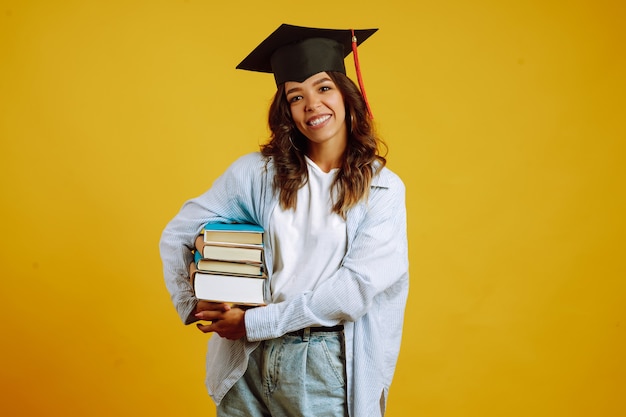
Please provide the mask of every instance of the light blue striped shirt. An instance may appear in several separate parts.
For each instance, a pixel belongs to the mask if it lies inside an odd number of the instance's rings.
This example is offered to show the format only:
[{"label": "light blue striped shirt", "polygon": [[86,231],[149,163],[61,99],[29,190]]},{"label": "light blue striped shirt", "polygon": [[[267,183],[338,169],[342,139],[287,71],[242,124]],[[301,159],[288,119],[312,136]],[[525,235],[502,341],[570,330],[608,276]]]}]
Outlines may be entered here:
[{"label": "light blue striped shirt", "polygon": [[[346,218],[348,249],[339,270],[312,291],[279,303],[246,311],[246,339],[232,341],[213,335],[209,340],[206,383],[208,392],[217,404],[246,370],[248,356],[258,345],[259,341],[280,337],[286,333],[315,325],[330,326],[344,323],[345,331],[348,408],[351,417],[369,417],[383,415],[388,390],[392,380],[400,347],[405,305],[408,293],[408,253],[406,227],[405,188],[400,178],[385,167],[373,180],[369,197],[349,211]],[[257,153],[251,153],[238,159],[213,184],[207,192],[185,203],[178,214],[169,222],[162,234],[160,248],[166,285],[180,317],[187,324],[196,302],[188,277],[188,266],[192,260],[192,250],[196,237],[206,222],[224,221],[257,223],[268,230],[272,211],[279,202],[272,189],[273,165]],[[266,267],[271,281],[273,260],[271,244],[266,238]]]}]

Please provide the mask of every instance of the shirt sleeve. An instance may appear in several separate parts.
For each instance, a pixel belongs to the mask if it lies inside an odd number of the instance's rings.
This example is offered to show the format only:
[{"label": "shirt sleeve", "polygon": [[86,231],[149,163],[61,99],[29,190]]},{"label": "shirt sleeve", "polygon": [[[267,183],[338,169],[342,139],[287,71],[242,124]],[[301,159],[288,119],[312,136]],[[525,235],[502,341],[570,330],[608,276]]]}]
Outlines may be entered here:
[{"label": "shirt sleeve", "polygon": [[286,333],[311,326],[330,326],[348,321],[355,321],[368,312],[375,298],[383,292],[402,287],[400,281],[408,277],[408,253],[406,227],[405,187],[399,178],[395,176],[388,187],[373,187],[370,193],[370,198],[364,206],[365,213],[360,221],[353,227],[357,228],[341,266],[336,273],[312,291],[304,293],[283,302],[253,309],[246,311],[246,325],[247,337],[249,341],[265,340],[281,336]]}]

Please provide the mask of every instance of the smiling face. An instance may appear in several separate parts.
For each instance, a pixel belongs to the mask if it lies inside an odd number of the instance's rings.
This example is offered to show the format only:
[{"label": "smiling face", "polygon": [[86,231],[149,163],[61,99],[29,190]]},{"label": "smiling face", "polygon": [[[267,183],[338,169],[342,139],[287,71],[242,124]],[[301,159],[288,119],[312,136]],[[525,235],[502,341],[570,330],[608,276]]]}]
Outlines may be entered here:
[{"label": "smiling face", "polygon": [[315,151],[315,149],[334,150],[334,152],[343,153],[347,142],[347,133],[345,105],[341,92],[326,72],[321,72],[310,77],[301,83],[289,81],[285,83],[285,95],[290,107],[291,115],[297,128],[309,141],[309,151]]}]

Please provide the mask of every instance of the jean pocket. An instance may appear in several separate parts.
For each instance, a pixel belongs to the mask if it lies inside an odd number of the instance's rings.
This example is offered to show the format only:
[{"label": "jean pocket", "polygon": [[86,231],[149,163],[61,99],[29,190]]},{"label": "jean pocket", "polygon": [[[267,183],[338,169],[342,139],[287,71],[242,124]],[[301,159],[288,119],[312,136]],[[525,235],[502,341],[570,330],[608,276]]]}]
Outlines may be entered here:
[{"label": "jean pocket", "polygon": [[330,386],[336,386],[341,387],[345,386],[346,375],[345,368],[345,357],[343,343],[343,337],[340,335],[323,335],[325,336],[312,337],[309,343],[309,371],[312,375]]}]

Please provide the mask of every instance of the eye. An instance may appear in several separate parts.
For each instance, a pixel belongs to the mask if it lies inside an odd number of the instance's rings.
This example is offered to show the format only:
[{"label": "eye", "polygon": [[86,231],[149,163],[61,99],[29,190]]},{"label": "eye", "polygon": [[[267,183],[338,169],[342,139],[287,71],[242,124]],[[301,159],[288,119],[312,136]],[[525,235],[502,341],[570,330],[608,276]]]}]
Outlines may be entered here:
[{"label": "eye", "polygon": [[331,87],[326,85],[322,86],[321,86],[319,90],[321,92],[325,92],[331,90]]},{"label": "eye", "polygon": [[288,97],[288,99],[287,99],[289,103],[294,103],[302,99],[303,97],[300,95],[295,95],[291,97]]}]

